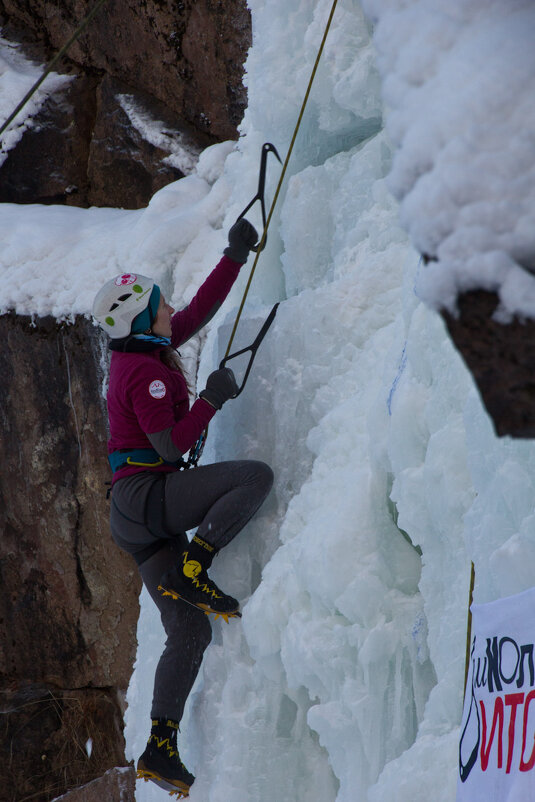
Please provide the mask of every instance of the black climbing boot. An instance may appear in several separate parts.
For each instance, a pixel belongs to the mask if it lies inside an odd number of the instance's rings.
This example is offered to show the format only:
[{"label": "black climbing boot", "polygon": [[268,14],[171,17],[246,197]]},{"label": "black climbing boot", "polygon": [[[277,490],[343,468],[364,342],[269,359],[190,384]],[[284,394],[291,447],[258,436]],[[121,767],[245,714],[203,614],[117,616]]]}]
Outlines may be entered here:
[{"label": "black climbing boot", "polygon": [[172,720],[164,719],[153,719],[151,733],[145,751],[138,760],[137,769],[137,777],[146,781],[151,781],[165,790],[169,791],[171,796],[175,795],[180,799],[188,796],[190,787],[196,778],[187,770],[180,759],[177,747],[177,736],[178,724]]},{"label": "black climbing boot", "polygon": [[214,613],[216,617],[221,616],[228,622],[228,617],[241,617],[239,610],[239,602],[234,598],[223,593],[212,580],[208,577],[207,570],[215,553],[215,549],[196,535],[193,539],[188,549],[183,552],[181,562],[165,574],[162,578],[158,588],[164,596],[168,595],[175,599],[181,599],[202,610],[207,614]]}]

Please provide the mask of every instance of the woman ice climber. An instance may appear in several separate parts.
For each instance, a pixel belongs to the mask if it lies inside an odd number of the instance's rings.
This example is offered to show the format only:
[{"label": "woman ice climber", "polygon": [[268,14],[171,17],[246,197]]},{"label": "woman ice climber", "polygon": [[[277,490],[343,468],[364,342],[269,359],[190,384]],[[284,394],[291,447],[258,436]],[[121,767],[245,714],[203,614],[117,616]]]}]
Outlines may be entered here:
[{"label": "woman ice climber", "polygon": [[[112,352],[107,400],[110,432],[108,451],[113,472],[110,528],[116,544],[134,556],[145,586],[159,610],[168,640],[156,669],[151,715],[152,727],[146,748],[138,763],[138,776],[151,780],[170,791],[186,796],[194,779],[181,762],[177,748],[177,732],[187,698],[199,669],[204,651],[211,639],[210,613],[227,618],[239,616],[239,602],[219,589],[207,573],[216,554],[238,534],[264,501],[273,483],[272,471],[265,463],[254,461],[230,461],[180,471],[180,462],[216,413],[238,390],[233,373],[228,367],[212,372],[198,398],[189,409],[187,386],[176,350],[212,318],[226,297],[258,236],[253,226],[243,218],[232,226],[223,256],[187,307],[176,314],[152,279],[138,274],[121,274],[104,285],[95,298],[92,314],[111,338],[109,346]],[[184,532],[196,528],[190,543]]]}]

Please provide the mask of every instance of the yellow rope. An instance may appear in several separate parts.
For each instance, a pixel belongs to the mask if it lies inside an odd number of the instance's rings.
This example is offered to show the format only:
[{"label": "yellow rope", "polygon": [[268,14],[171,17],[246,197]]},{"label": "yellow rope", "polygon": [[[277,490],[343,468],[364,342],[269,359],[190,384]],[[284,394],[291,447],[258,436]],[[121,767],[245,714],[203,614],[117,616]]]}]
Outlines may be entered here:
[{"label": "yellow rope", "polygon": [[301,124],[304,113],[309,97],[320,60],[335,11],[338,0],[333,0],[332,6],[320,46],[310,77],[308,85],[286,157],[282,169],[280,177],[270,209],[256,255],[242,299],[234,324],[225,353],[226,358],[229,354],[238,325],[258,262],[262,250],[266,239],[267,233],[284,180],[288,165]]},{"label": "yellow rope", "polygon": [[98,0],[95,6],[89,14],[85,17],[69,39],[49,63],[43,73],[20,102],[12,113],[0,128],[0,135],[5,131],[10,124],[24,107],[52,70],[56,64],[62,57],[87,26],[100,8],[107,0]]}]

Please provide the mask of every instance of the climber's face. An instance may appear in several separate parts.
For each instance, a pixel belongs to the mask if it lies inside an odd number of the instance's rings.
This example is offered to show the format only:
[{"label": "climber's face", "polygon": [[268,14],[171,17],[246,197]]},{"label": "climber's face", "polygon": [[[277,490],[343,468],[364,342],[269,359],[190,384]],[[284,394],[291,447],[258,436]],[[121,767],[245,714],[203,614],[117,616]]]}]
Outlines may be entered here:
[{"label": "climber's face", "polygon": [[168,337],[170,338],[172,333],[171,322],[171,318],[175,311],[171,305],[167,303],[162,293],[160,300],[157,313],[152,328],[153,333],[160,336]]}]

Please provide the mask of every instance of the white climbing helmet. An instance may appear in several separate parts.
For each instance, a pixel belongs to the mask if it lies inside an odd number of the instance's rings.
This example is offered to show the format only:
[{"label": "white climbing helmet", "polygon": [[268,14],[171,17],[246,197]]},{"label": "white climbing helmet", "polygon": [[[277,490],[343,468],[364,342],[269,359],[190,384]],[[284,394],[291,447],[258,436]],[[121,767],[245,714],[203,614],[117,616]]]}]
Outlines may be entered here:
[{"label": "white climbing helmet", "polygon": [[[111,279],[100,289],[94,300],[92,314],[99,324],[111,338],[118,339],[128,336],[131,332],[134,319],[147,309],[147,317],[146,324],[139,328],[140,331],[149,328],[155,315],[155,309],[149,310],[149,303],[153,306],[155,301],[156,311],[158,306],[160,293],[159,288],[151,278],[138,274],[125,273]],[[159,297],[151,299],[151,294]],[[155,288],[159,291],[153,294]]]}]

